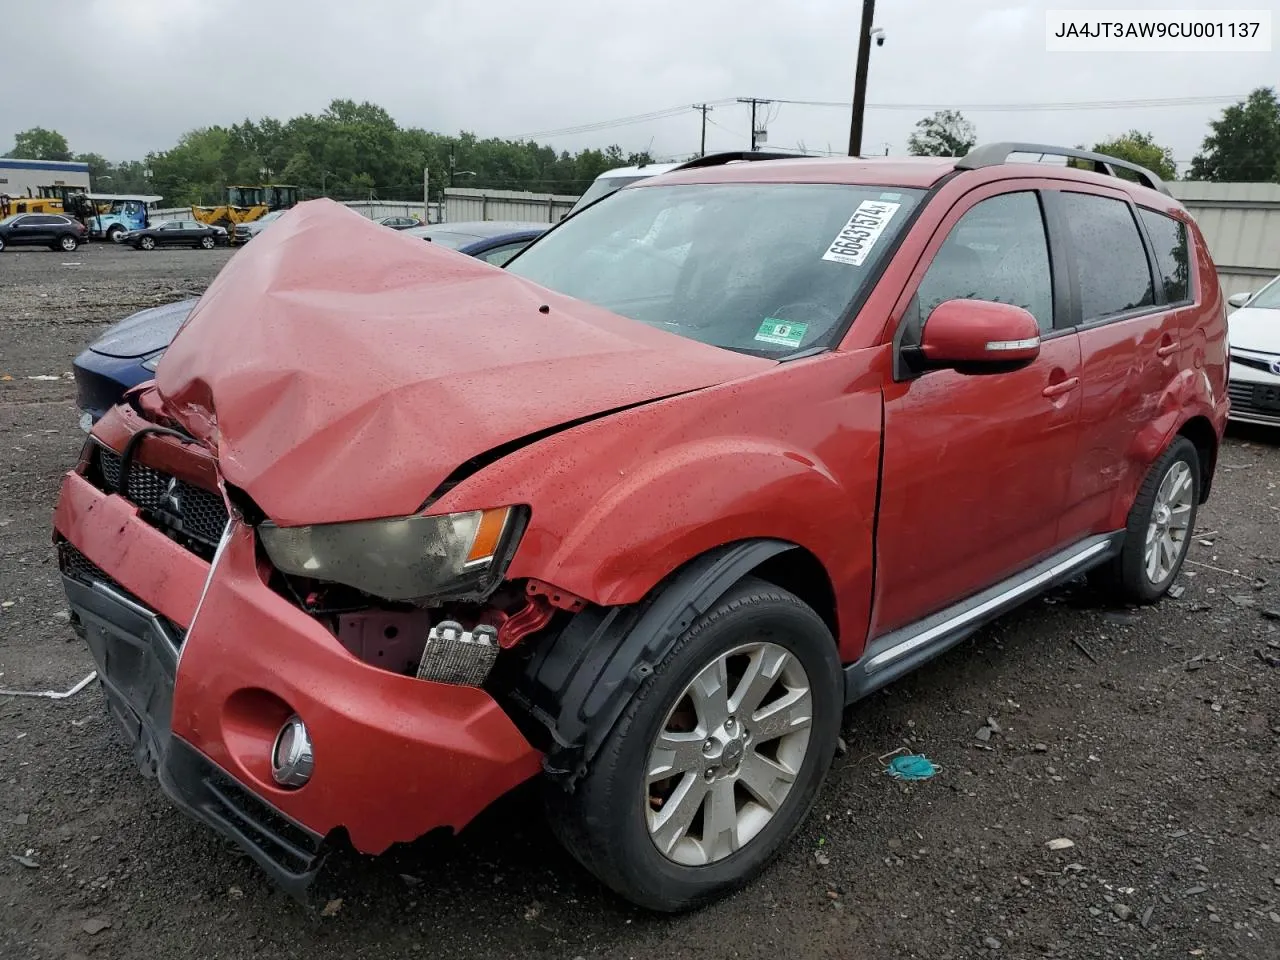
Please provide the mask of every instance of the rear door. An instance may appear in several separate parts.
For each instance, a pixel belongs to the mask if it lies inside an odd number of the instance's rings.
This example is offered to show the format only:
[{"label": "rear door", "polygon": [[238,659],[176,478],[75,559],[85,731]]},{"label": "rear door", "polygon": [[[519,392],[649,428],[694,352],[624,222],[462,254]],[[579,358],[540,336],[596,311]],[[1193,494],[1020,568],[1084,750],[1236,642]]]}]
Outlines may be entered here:
[{"label": "rear door", "polygon": [[1160,273],[1137,208],[1123,191],[1092,187],[1064,189],[1045,194],[1060,221],[1068,247],[1074,318],[1080,336],[1082,384],[1080,446],[1074,464],[1063,517],[1064,532],[1071,537],[1103,532],[1123,525],[1124,517],[1115,515],[1119,496],[1136,489],[1157,451],[1149,449],[1151,428],[1160,413],[1162,396],[1173,385],[1179,371],[1180,321],[1179,306],[1169,302],[1169,294],[1180,292],[1154,280]]},{"label": "rear door", "polygon": [[876,599],[871,638],[908,624],[997,583],[1050,554],[1063,543],[1059,523],[1077,441],[1080,359],[1075,331],[1061,328],[1066,309],[1060,253],[1050,242],[1037,182],[1003,182],[972,191],[944,219],[925,254],[926,267],[917,267],[903,297],[912,297],[893,347],[914,346],[931,310],[945,300],[965,298],[1015,304],[1029,310],[1040,324],[1042,343],[1037,361],[1012,372],[971,375],[944,369],[885,384],[882,484],[877,535]]}]

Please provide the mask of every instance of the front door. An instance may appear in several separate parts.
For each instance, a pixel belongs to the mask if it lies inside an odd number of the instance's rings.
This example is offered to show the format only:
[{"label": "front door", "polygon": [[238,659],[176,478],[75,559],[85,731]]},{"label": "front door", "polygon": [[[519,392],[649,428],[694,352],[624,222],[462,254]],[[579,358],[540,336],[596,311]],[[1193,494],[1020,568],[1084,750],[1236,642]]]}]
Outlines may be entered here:
[{"label": "front door", "polygon": [[976,190],[962,199],[941,224],[923,259],[929,266],[913,275],[914,293],[894,347],[915,346],[933,308],[943,301],[961,298],[1011,303],[1031,311],[1041,326],[1042,343],[1038,360],[1013,372],[967,375],[944,369],[886,384],[881,497],[877,535],[876,599],[872,619],[871,639],[953,604],[1016,573],[1061,546],[1058,525],[1077,442],[1081,350],[1074,331],[1055,329],[1055,314],[1065,314],[1065,291],[1054,291],[1059,256],[1051,252],[1039,191],[1027,187],[1010,193],[1008,182]]}]

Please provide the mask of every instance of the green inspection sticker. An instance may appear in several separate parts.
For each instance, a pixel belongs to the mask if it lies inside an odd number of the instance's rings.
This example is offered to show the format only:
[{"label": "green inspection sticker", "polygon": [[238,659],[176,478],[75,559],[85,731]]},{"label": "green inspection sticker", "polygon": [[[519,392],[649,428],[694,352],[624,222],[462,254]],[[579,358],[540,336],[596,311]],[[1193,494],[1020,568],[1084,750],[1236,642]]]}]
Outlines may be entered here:
[{"label": "green inspection sticker", "polygon": [[786,321],[774,318],[768,318],[763,321],[754,337],[758,341],[790,347],[799,347],[807,331],[807,324]]}]

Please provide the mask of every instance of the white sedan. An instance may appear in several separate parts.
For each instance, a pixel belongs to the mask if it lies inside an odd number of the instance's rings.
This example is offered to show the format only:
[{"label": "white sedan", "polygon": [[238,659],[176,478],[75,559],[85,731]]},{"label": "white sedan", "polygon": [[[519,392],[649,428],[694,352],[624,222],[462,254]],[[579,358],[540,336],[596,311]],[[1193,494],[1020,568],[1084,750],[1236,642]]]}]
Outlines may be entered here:
[{"label": "white sedan", "polygon": [[1280,426],[1280,276],[1255,293],[1234,294],[1227,302],[1238,308],[1228,319],[1230,354],[1229,391],[1231,402],[1230,419],[1241,422]]}]

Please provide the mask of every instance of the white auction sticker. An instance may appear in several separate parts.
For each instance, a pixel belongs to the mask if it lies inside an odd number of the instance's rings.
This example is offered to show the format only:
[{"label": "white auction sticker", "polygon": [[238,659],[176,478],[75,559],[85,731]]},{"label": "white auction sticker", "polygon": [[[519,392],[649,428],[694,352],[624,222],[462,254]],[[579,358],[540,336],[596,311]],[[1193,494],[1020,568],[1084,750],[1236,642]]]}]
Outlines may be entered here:
[{"label": "white auction sticker", "polygon": [[866,200],[861,203],[847,223],[824,254],[822,259],[857,266],[862,265],[889,223],[902,204],[895,202]]}]

